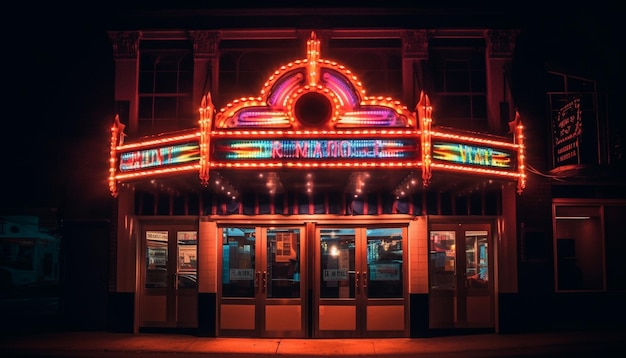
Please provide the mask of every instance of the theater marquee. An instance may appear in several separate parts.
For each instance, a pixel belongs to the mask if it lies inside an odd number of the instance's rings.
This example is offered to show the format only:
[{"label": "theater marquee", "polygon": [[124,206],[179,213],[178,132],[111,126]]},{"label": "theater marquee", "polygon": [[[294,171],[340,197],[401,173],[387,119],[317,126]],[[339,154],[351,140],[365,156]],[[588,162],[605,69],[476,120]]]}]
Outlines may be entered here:
[{"label": "theater marquee", "polygon": [[507,169],[514,169],[513,153],[490,147],[483,147],[459,143],[439,142],[433,142],[433,160],[438,160],[442,161],[474,166]]},{"label": "theater marquee", "polygon": [[121,172],[166,166],[170,166],[193,162],[198,162],[200,159],[199,143],[185,143],[165,146],[161,147],[125,152],[120,155],[119,164],[119,168]]},{"label": "theater marquee", "polygon": [[227,139],[214,141],[213,158],[220,161],[259,160],[321,160],[362,159],[372,160],[381,159],[410,159],[418,157],[418,148],[416,139],[375,139],[251,139],[247,140],[239,139]]}]

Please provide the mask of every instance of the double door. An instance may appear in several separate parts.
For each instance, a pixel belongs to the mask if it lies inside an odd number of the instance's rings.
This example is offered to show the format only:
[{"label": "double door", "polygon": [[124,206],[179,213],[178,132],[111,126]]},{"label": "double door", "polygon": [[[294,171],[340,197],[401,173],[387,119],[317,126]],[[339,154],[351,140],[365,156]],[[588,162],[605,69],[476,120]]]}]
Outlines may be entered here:
[{"label": "double door", "polygon": [[307,275],[301,269],[308,264],[301,244],[304,227],[287,227],[277,228],[234,226],[220,228],[221,236],[221,269],[219,313],[219,336],[272,337],[305,337],[306,328],[305,291],[303,281]]},{"label": "double door", "polygon": [[429,233],[430,263],[430,299],[429,304],[430,328],[495,328],[493,249],[492,229],[490,224],[473,224],[431,224]]},{"label": "double door", "polygon": [[217,264],[221,267],[218,312],[218,335],[248,337],[312,337],[316,338],[357,337],[408,337],[408,323],[405,254],[403,247],[407,233],[406,227],[363,227],[319,226],[313,223],[306,223],[302,226],[281,227],[229,226],[221,227],[221,261]]},{"label": "double door", "polygon": [[315,336],[323,338],[346,337],[404,337],[408,335],[407,289],[405,282],[405,247],[406,229],[399,227],[362,227],[358,228],[322,227],[317,229],[318,243],[316,253],[316,263],[314,279],[315,295]]},{"label": "double door", "polygon": [[164,225],[154,224],[145,224],[142,229],[142,242],[141,253],[143,261],[140,279],[139,304],[139,327],[156,327],[193,328],[197,326],[197,225],[181,223]]}]

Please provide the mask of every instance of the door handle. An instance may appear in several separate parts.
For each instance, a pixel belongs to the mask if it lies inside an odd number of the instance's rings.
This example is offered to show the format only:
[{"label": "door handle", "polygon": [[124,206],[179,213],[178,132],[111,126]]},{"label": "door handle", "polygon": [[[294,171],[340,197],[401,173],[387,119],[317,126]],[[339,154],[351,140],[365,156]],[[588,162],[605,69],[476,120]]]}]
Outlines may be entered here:
[{"label": "door handle", "polygon": [[265,271],[263,271],[263,275],[262,290],[263,293],[266,292],[267,288],[267,272]]},{"label": "door handle", "polygon": [[363,283],[363,289],[366,290],[367,288],[367,272],[365,271],[361,274],[363,274],[363,279],[362,277]]},{"label": "door handle", "polygon": [[355,291],[359,292],[358,291],[359,285],[359,279],[360,273],[361,272],[357,271],[355,273]]},{"label": "door handle", "polygon": [[257,271],[254,278],[254,287],[257,288],[258,288],[259,284],[260,277],[261,273],[260,271]]}]

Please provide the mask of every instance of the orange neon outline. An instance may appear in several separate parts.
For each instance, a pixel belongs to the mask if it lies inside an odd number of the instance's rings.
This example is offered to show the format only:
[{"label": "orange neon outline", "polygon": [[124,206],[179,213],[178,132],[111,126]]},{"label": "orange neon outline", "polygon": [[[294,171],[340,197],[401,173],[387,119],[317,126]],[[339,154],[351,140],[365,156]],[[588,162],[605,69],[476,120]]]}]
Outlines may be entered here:
[{"label": "orange neon outline", "polygon": [[417,105],[417,110],[421,132],[422,168],[422,178],[423,186],[428,186],[432,177],[431,166],[432,168],[431,157],[431,142],[432,108],[428,96],[422,91],[420,94],[420,98]]},{"label": "orange neon outline", "polygon": [[525,160],[525,148],[524,139],[525,137],[523,133],[524,126],[522,124],[518,119],[518,123],[516,127],[516,135],[518,147],[518,168],[519,172],[518,185],[517,189],[518,195],[522,193],[526,186]]},{"label": "orange neon outline", "polygon": [[202,99],[202,104],[200,110],[200,164],[199,177],[201,182],[204,186],[208,186],[209,174],[209,168],[210,156],[209,152],[210,148],[210,132],[211,120],[214,114],[214,106],[212,102],[210,92]]},{"label": "orange neon outline", "polygon": [[351,169],[374,168],[413,168],[421,166],[421,163],[413,161],[398,161],[376,162],[360,162],[356,161],[348,162],[308,162],[310,161],[296,162],[268,161],[240,162],[225,162],[214,161],[209,164],[214,168],[228,168],[251,169],[263,169],[286,168],[342,168]]},{"label": "orange neon outline", "polygon": [[198,171],[201,168],[200,164],[193,164],[191,165],[187,165],[175,167],[162,168],[160,169],[144,170],[130,173],[118,174],[114,177],[119,181],[124,180],[129,180],[147,177],[157,176],[166,174],[179,173]]},{"label": "orange neon outline", "polygon": [[[526,185],[524,133],[517,113],[513,143],[487,138],[432,129],[432,107],[428,96],[422,91],[414,112],[410,112],[405,106],[389,97],[367,97],[359,80],[348,68],[335,62],[320,58],[319,41],[313,32],[307,44],[307,58],[290,62],[276,70],[264,84],[259,97],[245,97],[233,100],[216,112],[209,93],[202,99],[198,127],[161,137],[153,137],[133,143],[123,143],[124,127],[117,116],[111,129],[110,162],[108,181],[111,193],[115,198],[118,193],[117,184],[124,180],[142,179],[151,176],[198,171],[201,184],[208,185],[210,168],[261,169],[284,168],[338,168],[353,169],[376,168],[421,168],[423,186],[428,186],[434,170],[477,173],[517,179],[520,194]],[[314,137],[319,136],[336,138],[362,136],[396,137],[409,137],[421,142],[421,157],[419,161],[409,160],[375,162],[343,161],[314,162],[310,161],[294,162],[271,161],[233,162],[212,161],[210,157],[211,138],[268,138],[277,137]],[[326,67],[343,74],[355,89],[361,106],[379,106],[389,108],[407,119],[406,128],[376,129],[323,129],[301,130],[296,127],[291,129],[242,129],[226,127],[227,121],[242,108],[253,107],[266,108],[285,114],[281,121],[295,122],[294,103],[303,94],[314,91],[327,97],[333,103],[332,122],[339,126],[344,113],[349,123],[351,111],[359,112],[359,107],[350,108],[330,89],[319,84],[320,67]],[[510,149],[516,151],[518,156],[518,168],[516,172],[446,163],[432,163],[432,138],[450,139],[457,141]],[[198,139],[200,147],[200,158],[198,163],[139,171],[130,173],[117,174],[117,156],[123,152]],[[287,72],[300,68],[305,68],[308,85],[302,87],[292,86],[285,95],[280,106],[268,107],[267,97],[278,79]]]}]

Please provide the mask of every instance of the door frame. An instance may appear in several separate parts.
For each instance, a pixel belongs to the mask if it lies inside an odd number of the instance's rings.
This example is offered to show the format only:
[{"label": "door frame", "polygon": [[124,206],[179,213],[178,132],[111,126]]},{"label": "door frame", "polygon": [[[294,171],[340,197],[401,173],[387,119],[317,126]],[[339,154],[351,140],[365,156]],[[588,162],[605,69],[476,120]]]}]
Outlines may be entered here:
[{"label": "door frame", "polygon": [[[356,223],[338,222],[336,223],[326,223],[315,227],[315,233],[312,242],[315,247],[314,256],[314,261],[311,265],[312,270],[313,320],[313,334],[314,338],[379,337],[408,337],[410,330],[410,323],[408,281],[409,243],[408,222],[388,223]],[[402,280],[402,298],[372,298],[367,296],[367,287],[369,279],[367,251],[368,239],[367,230],[377,228],[400,229],[402,233],[402,247],[403,245],[401,274]],[[320,232],[324,229],[354,229],[355,243],[355,270],[347,276],[354,275],[355,294],[354,298],[346,299],[320,297],[321,278],[321,237]],[[354,330],[345,329],[341,330],[320,330],[320,324],[321,311],[330,309],[336,310],[337,314],[346,313],[350,318],[350,309],[346,309],[345,306],[354,306]],[[368,323],[378,321],[374,315],[382,316],[387,312],[392,312],[399,307],[403,327],[399,329],[376,329],[368,330]],[[372,315],[371,322],[367,314],[370,310],[377,313]]]},{"label": "door frame", "polygon": [[[138,217],[137,261],[138,271],[136,308],[139,329],[144,328],[197,328],[198,322],[198,289],[197,282],[195,288],[178,289],[178,244],[176,233],[182,231],[195,231],[199,239],[199,223],[196,217],[156,217]],[[168,257],[166,275],[167,288],[146,288],[147,274],[146,263],[147,248],[146,231],[168,231]],[[148,318],[149,312],[160,309],[164,303],[165,320],[152,320]],[[164,296],[165,303],[159,301],[158,296]],[[198,251],[196,245],[196,266],[199,260],[197,255]],[[180,315],[182,309],[186,311]],[[186,319],[179,319],[182,315]],[[196,272],[196,282],[198,277]]]},{"label": "door frame", "polygon": [[[436,231],[454,231],[456,236],[455,243],[455,276],[454,280],[456,287],[454,293],[450,292],[434,291],[432,278],[433,270],[431,257],[429,257],[429,329],[463,329],[478,330],[483,329],[492,330],[496,329],[497,313],[496,301],[497,257],[496,248],[498,235],[497,226],[497,218],[483,217],[460,217],[447,217],[435,218],[429,217],[427,236],[428,247],[430,248],[431,232]],[[475,289],[468,286],[465,269],[467,260],[465,243],[466,239],[465,232],[486,230],[488,238],[487,254],[488,260],[488,284],[486,289],[487,295],[481,294]],[[489,305],[486,314],[490,315],[488,321],[476,322],[468,321],[468,309],[469,301],[478,299],[482,297],[488,297]],[[434,303],[438,296],[441,300],[447,298],[453,300],[453,311],[445,312],[438,311],[441,314],[452,314],[454,319],[446,322],[436,320],[437,310]],[[463,269],[463,273],[457,272]]]},{"label": "door frame", "polygon": [[[250,216],[246,215],[233,215],[226,218],[218,215],[210,215],[205,218],[215,223],[218,230],[217,244],[221,246],[221,228],[226,226],[265,227],[277,226],[282,227],[304,227],[300,243],[301,249],[301,259],[308,261],[302,262],[301,273],[301,285],[303,285],[304,294],[302,303],[304,330],[304,337],[313,338],[317,321],[316,317],[318,304],[315,300],[314,284],[315,271],[314,254],[320,240],[316,239],[316,227],[323,225],[329,226],[370,227],[382,226],[391,227],[404,227],[408,231],[410,222],[416,218],[412,215],[398,214],[383,214],[365,218],[347,217],[340,217],[333,215],[295,215],[287,216],[270,214]],[[256,331],[248,330],[233,330],[225,331],[220,329],[220,317],[222,289],[222,247],[216,247],[217,267],[216,278],[217,296],[217,303],[216,308],[217,312],[216,326],[217,336],[229,336],[242,337],[261,336]],[[405,312],[405,329],[402,336],[407,338],[410,334],[410,311],[408,276],[409,240],[407,235],[405,245],[405,258],[403,286],[404,293],[403,304]]]},{"label": "door frame", "polygon": [[[305,268],[309,266],[307,258],[307,230],[305,224],[301,222],[287,222],[276,225],[269,225],[256,222],[254,223],[223,222],[218,224],[218,249],[217,302],[217,326],[218,336],[245,337],[274,337],[305,338],[308,333],[308,272]],[[223,229],[228,227],[242,227],[253,229],[255,234],[254,291],[254,297],[223,297],[222,293],[223,281]],[[299,230],[299,260],[300,270],[299,274],[300,298],[275,298],[267,297],[268,280],[269,276],[266,269],[268,262],[268,230],[295,229]],[[290,330],[270,329],[267,324],[267,315],[273,315],[280,318],[282,309],[288,311],[292,309],[299,310],[300,328]],[[239,316],[240,321],[248,322],[248,328],[223,328],[221,319],[226,316],[235,318]]]}]

